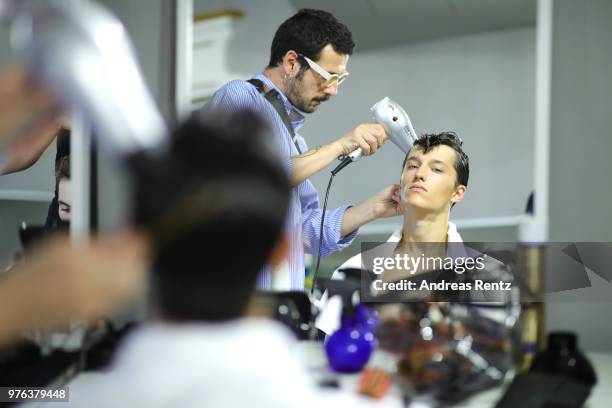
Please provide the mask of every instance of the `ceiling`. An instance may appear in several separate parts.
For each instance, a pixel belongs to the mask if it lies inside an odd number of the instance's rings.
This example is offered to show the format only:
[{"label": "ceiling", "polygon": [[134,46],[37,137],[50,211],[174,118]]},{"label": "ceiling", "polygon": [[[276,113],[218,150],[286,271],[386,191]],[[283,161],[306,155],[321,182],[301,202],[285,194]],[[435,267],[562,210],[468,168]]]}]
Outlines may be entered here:
[{"label": "ceiling", "polygon": [[535,25],[537,0],[289,0],[297,8],[317,8],[330,11],[351,29],[356,43],[360,50],[377,47],[381,47],[485,31],[508,29]]}]

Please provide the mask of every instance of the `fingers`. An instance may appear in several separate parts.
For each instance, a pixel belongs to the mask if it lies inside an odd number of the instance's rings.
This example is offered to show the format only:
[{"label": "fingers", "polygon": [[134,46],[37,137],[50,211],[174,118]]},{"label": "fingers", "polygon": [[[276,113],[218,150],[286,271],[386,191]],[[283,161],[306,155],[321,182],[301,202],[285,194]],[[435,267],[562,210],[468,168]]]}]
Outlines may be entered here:
[{"label": "fingers", "polygon": [[84,259],[90,267],[89,272],[93,283],[98,283],[90,288],[82,288],[86,291],[96,291],[90,294],[93,297],[97,295],[102,309],[109,309],[115,304],[121,304],[127,302],[139,294],[144,287],[148,262],[149,246],[143,235],[133,232],[129,232],[106,238],[102,238],[90,244],[89,248],[83,252]]},{"label": "fingers", "polygon": [[401,188],[399,184],[394,184],[389,187],[388,186],[390,199],[394,208],[395,215],[401,215],[403,212],[403,208],[401,196]]},{"label": "fingers", "polygon": [[5,68],[0,75],[0,108],[5,104],[7,96],[12,95],[27,87],[28,83],[27,73],[23,69],[16,67]]},{"label": "fingers", "polygon": [[104,238],[99,238],[95,243],[102,252],[106,252],[109,254],[114,254],[121,259],[143,260],[148,258],[150,247],[149,241],[146,238],[145,234],[136,231],[129,230]]},{"label": "fingers", "polygon": [[109,284],[109,290],[108,297],[119,303],[127,302],[139,294],[144,288],[146,281],[146,275],[148,268],[148,262],[150,250],[149,242],[140,234],[129,232],[110,239],[106,242],[102,243],[103,247],[101,253],[103,255],[114,253],[115,261],[113,265],[113,271],[108,282]]},{"label": "fingers", "polygon": [[363,124],[354,129],[355,142],[356,141],[362,149],[365,155],[370,155],[376,153],[381,146],[383,145],[387,138],[387,135],[383,127],[379,124],[373,124]]},{"label": "fingers", "polygon": [[0,163],[0,175],[11,173],[23,170],[35,163],[40,157],[48,146],[53,140],[60,129],[60,123],[57,119],[41,122],[9,143],[4,143],[0,142],[0,147],[4,152],[6,157],[3,163]]},{"label": "fingers", "polygon": [[363,154],[367,156],[371,154],[371,146],[365,138],[361,135],[360,135],[358,136],[357,137],[357,142],[356,142],[362,150]]},{"label": "fingers", "polygon": [[392,200],[398,203],[401,203],[401,199],[400,186],[399,184],[395,184],[391,186],[391,196]]},{"label": "fingers", "polygon": [[145,289],[146,281],[148,245],[139,234],[128,234],[114,237],[97,239],[84,246],[73,246],[67,237],[55,238],[35,253],[32,253],[20,278],[23,282],[24,293],[29,295],[29,307],[36,313],[29,315],[30,323],[47,327],[64,323],[73,319],[92,319],[111,312],[135,299]]},{"label": "fingers", "polygon": [[377,152],[387,139],[386,131],[382,125],[374,123],[368,123],[366,124],[362,124],[356,127],[340,139],[344,155],[348,155],[356,149],[361,148],[365,156],[370,155]]},{"label": "fingers", "polygon": [[400,185],[398,184],[393,184],[388,186],[377,194],[383,198],[395,200],[395,198],[400,196]]},{"label": "fingers", "polygon": [[360,135],[368,146],[368,149],[363,151],[365,155],[370,155],[376,153],[380,145],[377,136],[376,137],[377,129],[371,124],[360,125],[363,127],[361,129],[362,131]]},{"label": "fingers", "polygon": [[388,136],[383,126],[379,124],[373,124],[372,126],[372,130],[373,134],[376,138],[379,146],[382,146],[386,140],[387,140]]},{"label": "fingers", "polygon": [[376,152],[377,148],[377,144],[375,140],[374,140],[368,135],[361,135],[360,137],[361,139],[359,143],[361,148],[362,148],[364,155],[368,156]]}]

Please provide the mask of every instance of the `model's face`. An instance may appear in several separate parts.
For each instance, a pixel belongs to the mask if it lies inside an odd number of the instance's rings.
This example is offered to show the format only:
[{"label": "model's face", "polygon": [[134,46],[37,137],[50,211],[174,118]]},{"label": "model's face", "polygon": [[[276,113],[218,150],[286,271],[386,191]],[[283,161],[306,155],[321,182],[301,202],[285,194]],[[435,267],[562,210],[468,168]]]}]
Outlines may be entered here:
[{"label": "model's face", "polygon": [[410,152],[403,171],[400,184],[401,188],[402,205],[405,211],[416,210],[436,213],[449,211],[452,204],[460,201],[465,191],[465,186],[457,185],[457,173],[454,166],[456,158],[456,152],[449,146],[441,145],[433,148],[425,155],[420,147],[413,148]]},{"label": "model's face", "polygon": [[71,216],[71,194],[70,179],[66,178],[61,178],[58,184],[58,202],[59,206],[58,213],[60,219],[65,222],[70,222]]},{"label": "model's face", "polygon": [[[295,108],[305,113],[311,113],[315,111],[321,103],[327,101],[338,92],[338,84],[326,85],[326,79],[310,67],[300,78],[292,77],[288,78],[285,84],[285,91],[286,95]],[[349,56],[337,53],[330,43],[322,49],[319,59],[314,62],[330,74],[336,74],[340,75],[346,73],[346,68]],[[307,63],[302,60],[303,65]]]}]

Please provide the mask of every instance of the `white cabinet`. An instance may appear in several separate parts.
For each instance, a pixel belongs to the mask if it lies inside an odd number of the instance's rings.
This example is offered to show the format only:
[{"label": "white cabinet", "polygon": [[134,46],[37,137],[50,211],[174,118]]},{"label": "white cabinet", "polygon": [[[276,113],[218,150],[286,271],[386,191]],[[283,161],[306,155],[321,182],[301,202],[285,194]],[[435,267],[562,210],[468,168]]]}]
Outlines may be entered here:
[{"label": "white cabinet", "polygon": [[241,78],[246,78],[248,74],[232,72],[228,66],[229,53],[231,49],[230,45],[236,25],[240,23],[243,13],[239,11],[230,10],[211,13],[194,17],[193,34],[192,91],[192,103],[194,108],[200,107],[217,89],[230,80]]}]

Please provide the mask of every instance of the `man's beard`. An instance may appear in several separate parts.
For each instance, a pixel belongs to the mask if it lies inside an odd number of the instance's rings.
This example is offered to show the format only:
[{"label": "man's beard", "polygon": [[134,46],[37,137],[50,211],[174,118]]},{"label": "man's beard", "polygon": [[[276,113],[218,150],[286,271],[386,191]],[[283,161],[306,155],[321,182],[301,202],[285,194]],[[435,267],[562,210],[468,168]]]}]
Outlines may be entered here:
[{"label": "man's beard", "polygon": [[330,96],[321,97],[317,98],[313,98],[309,100],[303,97],[299,89],[302,82],[301,80],[301,76],[296,76],[296,77],[287,79],[285,83],[285,95],[296,109],[304,113],[313,113],[319,105],[314,106],[310,103],[314,101],[323,102],[328,100]]}]

